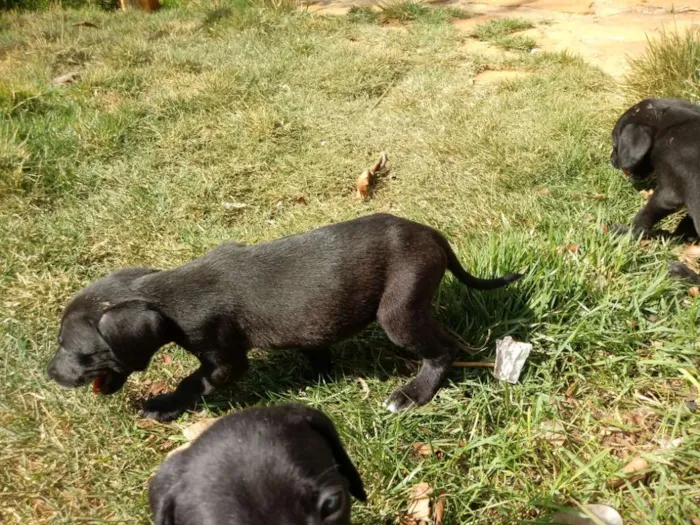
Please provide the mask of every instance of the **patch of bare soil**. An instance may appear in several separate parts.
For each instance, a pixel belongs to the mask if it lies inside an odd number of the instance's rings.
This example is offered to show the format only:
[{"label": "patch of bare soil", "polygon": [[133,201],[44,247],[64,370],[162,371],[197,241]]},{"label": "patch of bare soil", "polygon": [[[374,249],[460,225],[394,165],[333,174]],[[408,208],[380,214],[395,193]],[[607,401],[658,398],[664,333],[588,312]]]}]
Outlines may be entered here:
[{"label": "patch of bare soil", "polygon": [[[498,18],[517,17],[531,20],[536,27],[521,34],[535,38],[540,51],[568,51],[579,54],[588,62],[598,67],[615,78],[621,78],[627,71],[629,57],[639,57],[644,51],[647,39],[652,38],[665,28],[682,31],[693,26],[700,27],[700,0],[484,0],[449,0],[429,2],[433,5],[460,7],[474,13],[474,18],[455,21],[455,27],[470,34],[476,25]],[[378,5],[377,0],[318,0],[307,7],[311,11],[327,14],[345,14],[352,5]]]}]

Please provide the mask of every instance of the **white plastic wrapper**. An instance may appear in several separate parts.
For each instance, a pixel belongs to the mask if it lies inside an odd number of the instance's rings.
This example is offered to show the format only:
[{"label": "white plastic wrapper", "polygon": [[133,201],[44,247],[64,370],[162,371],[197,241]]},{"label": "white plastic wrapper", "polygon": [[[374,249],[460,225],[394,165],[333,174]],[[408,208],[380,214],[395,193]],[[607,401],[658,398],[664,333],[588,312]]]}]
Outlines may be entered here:
[{"label": "white plastic wrapper", "polygon": [[623,520],[619,513],[613,508],[606,505],[594,504],[584,506],[585,511],[579,510],[563,511],[556,514],[552,520],[551,524],[570,525],[623,525]]},{"label": "white plastic wrapper", "polygon": [[526,343],[515,341],[512,337],[508,336],[507,337],[496,341],[496,362],[494,375],[497,379],[507,381],[512,384],[517,384],[523,367],[530,354],[532,347],[531,343]]}]

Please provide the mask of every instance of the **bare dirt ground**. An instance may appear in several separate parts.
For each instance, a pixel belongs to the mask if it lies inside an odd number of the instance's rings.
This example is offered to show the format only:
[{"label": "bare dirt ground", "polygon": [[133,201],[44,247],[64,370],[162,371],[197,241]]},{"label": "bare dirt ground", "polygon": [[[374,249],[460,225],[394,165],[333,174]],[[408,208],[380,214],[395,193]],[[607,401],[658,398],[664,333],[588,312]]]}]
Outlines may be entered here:
[{"label": "bare dirt ground", "polygon": [[[464,8],[473,13],[474,17],[454,22],[460,30],[471,32],[476,25],[498,18],[511,17],[525,18],[534,22],[536,27],[521,33],[536,39],[538,46],[535,51],[557,51],[568,50],[579,54],[586,60],[616,78],[622,78],[627,70],[628,57],[642,55],[648,37],[652,38],[664,28],[682,30],[695,25],[700,27],[700,0],[492,0],[449,0],[445,2],[430,2],[434,5],[447,5]],[[376,5],[380,3],[375,0],[318,0],[309,6],[310,11],[337,15],[344,14],[352,5]],[[487,80],[495,80],[499,77],[491,72]],[[475,46],[488,47],[480,42],[474,41]]]}]

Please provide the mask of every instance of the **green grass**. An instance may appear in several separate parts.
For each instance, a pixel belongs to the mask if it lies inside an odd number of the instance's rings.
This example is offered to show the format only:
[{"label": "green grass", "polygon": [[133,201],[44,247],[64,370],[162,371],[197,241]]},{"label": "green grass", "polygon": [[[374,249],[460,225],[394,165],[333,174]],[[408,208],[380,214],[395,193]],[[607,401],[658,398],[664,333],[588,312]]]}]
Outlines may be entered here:
[{"label": "green grass", "polygon": [[[685,402],[699,382],[697,328],[700,303],[664,274],[675,246],[612,238],[602,232],[605,224],[629,222],[642,200],[608,162],[611,126],[625,106],[612,80],[570,55],[540,54],[488,59],[464,50],[460,35],[449,23],[413,24],[399,29],[243,3],[216,3],[155,13],[53,10],[43,13],[7,13],[0,20],[0,410],[0,521],[4,523],[149,523],[145,482],[181,437],[181,427],[204,414],[293,400],[321,408],[333,418],[367,484],[369,502],[353,506],[354,523],[383,525],[405,510],[411,485],[421,480],[446,493],[446,525],[543,522],[555,506],[600,501],[617,507],[627,523],[685,524],[698,514],[700,427]],[[449,237],[464,264],[478,276],[525,270],[522,282],[501,291],[474,293],[447,277],[435,301],[437,317],[476,348],[459,359],[493,359],[495,340],[509,334],[534,344],[520,384],[506,387],[483,369],[455,369],[437,398],[428,406],[397,416],[385,412],[380,402],[415,372],[376,327],[335,347],[336,379],[323,384],[308,380],[304,359],[295,352],[253,352],[251,371],[236,389],[210,399],[204,410],[167,425],[138,420],[135,408],[156,381],[172,386],[194,366],[194,359],[175,347],[171,366],[156,358],[148,371],[131,377],[123,392],[108,398],[94,396],[86,389],[66,391],[44,378],[45,363],[54,350],[61,307],[85,284],[120,266],[172,267],[186,262],[226,240],[254,243],[378,211],[387,211],[435,226]],[[368,201],[359,203],[351,194],[355,179],[385,149],[392,168]],[[651,465],[648,479],[612,491],[605,482],[636,454],[646,455]],[[517,82],[484,86],[471,81],[484,67],[528,69],[534,74]],[[547,421],[560,421],[568,438],[562,446],[542,440]],[[411,452],[415,443],[431,443],[445,455],[423,458]],[[72,71],[81,73],[74,85],[53,86],[51,78]],[[684,438],[676,449],[660,450],[661,439]],[[88,19],[99,28],[73,25]]]},{"label": "green grass", "polygon": [[695,101],[700,101],[700,31],[696,28],[691,28],[682,33],[663,30],[659,37],[648,41],[645,54],[638,58],[631,61],[630,72],[626,80],[626,87],[629,95],[637,99],[653,96],[658,97],[685,98]]},{"label": "green grass", "polygon": [[453,7],[431,7],[421,1],[407,0],[393,1],[379,5],[379,13],[377,13],[377,20],[382,23],[396,22],[401,23],[418,22],[438,24],[458,19],[468,18],[471,15],[465,10]]},{"label": "green grass", "polygon": [[503,18],[494,20],[478,25],[474,31],[474,36],[482,41],[489,42],[507,50],[530,51],[537,46],[533,38],[511,34],[521,31],[532,28],[533,24],[529,21],[515,18]]}]

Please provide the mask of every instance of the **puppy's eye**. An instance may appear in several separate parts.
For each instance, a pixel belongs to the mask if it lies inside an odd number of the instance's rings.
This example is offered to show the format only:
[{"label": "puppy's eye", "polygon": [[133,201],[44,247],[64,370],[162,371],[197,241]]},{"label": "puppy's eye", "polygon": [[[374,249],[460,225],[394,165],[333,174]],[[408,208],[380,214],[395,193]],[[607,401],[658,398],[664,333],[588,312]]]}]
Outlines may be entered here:
[{"label": "puppy's eye", "polygon": [[345,493],[341,490],[334,490],[336,491],[326,493],[322,497],[320,504],[320,513],[323,520],[331,520],[339,518],[345,506]]}]

